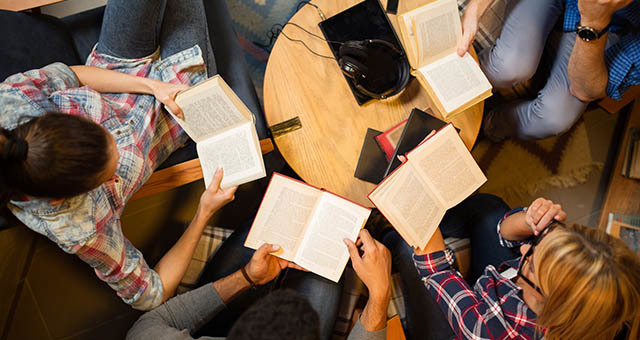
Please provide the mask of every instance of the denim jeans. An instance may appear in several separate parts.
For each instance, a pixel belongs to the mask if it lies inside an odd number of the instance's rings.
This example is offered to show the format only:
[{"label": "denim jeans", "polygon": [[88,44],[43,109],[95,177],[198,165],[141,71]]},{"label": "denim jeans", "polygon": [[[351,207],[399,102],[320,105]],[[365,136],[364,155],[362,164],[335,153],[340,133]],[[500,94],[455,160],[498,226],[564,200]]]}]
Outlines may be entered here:
[{"label": "denim jeans", "polygon": [[209,0],[109,0],[106,7],[97,52],[123,58],[139,58],[151,55],[159,46],[161,57],[166,57],[191,47],[197,44],[202,51],[207,68],[208,77],[219,73],[229,85],[255,115],[261,116],[262,110],[246,65],[242,49],[237,38],[230,15],[226,6],[226,1]]},{"label": "denim jeans", "polygon": [[[322,340],[330,338],[338,311],[340,297],[342,290],[342,282],[336,283],[309,272],[304,272],[293,269],[285,269],[279,276],[270,283],[244,292],[227,305],[227,309],[220,313],[197,334],[201,336],[225,336],[242,313],[246,310],[255,302],[275,289],[282,288],[294,289],[306,297],[319,316]],[[230,236],[208,262],[198,282],[198,286],[210,283],[228,275],[236,271],[249,262],[255,250],[242,246],[250,230],[250,223],[246,223]]]},{"label": "denim jeans", "polygon": [[[485,267],[490,264],[497,266],[504,261],[519,257],[518,251],[500,246],[496,230],[497,223],[510,208],[500,198],[485,194],[478,194],[468,198],[447,212],[440,224],[440,229],[444,237],[471,238],[471,261],[468,282],[474,283],[483,272]],[[455,336],[441,309],[424,285],[420,279],[412,259],[413,249],[405,243],[396,231],[392,230],[383,235],[382,241],[392,254],[393,267],[399,272],[402,279],[405,305],[407,314],[405,331],[407,339],[431,339],[438,340],[453,339]]]},{"label": "denim jeans", "polygon": [[[546,45],[550,47],[549,74],[543,86],[532,99],[520,99],[501,104],[485,113],[486,134],[490,137],[497,139],[512,137],[524,139],[538,139],[560,134],[568,130],[578,119],[588,104],[570,94],[570,84],[568,72],[568,64],[576,37],[576,32],[552,32],[554,26],[563,13],[565,3],[560,0],[514,0],[507,3],[502,31],[494,46],[483,51],[479,55],[481,68],[494,88],[499,89],[508,89],[532,78],[538,69]],[[608,37],[607,45],[617,42],[619,37],[611,32]]]}]

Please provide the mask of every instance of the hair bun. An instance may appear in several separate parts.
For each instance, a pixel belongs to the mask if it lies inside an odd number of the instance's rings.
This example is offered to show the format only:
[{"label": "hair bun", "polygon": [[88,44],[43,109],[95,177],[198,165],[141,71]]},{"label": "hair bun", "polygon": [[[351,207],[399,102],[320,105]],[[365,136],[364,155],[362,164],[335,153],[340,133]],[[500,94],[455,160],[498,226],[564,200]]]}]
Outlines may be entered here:
[{"label": "hair bun", "polygon": [[5,160],[14,160],[23,161],[26,159],[28,151],[28,144],[26,140],[22,139],[16,139],[10,138],[6,144],[4,149],[2,153],[2,158]]}]

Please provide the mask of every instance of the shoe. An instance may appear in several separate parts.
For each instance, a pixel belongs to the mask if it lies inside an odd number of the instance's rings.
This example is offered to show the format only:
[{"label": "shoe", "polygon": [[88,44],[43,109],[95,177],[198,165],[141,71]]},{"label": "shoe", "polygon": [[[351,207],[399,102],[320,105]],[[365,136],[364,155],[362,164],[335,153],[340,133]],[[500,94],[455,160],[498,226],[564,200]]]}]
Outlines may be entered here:
[{"label": "shoe", "polygon": [[496,122],[497,116],[496,111],[492,109],[485,112],[483,118],[481,129],[481,132],[484,138],[488,139],[494,143],[499,143],[505,140],[508,136],[502,133],[499,133],[496,127]]}]

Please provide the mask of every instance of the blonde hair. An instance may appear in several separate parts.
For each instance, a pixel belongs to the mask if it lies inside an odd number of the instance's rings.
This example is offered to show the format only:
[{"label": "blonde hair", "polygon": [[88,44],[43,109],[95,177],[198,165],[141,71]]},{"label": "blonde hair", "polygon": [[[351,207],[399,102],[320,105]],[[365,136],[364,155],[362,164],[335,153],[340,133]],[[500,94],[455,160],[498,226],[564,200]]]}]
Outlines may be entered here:
[{"label": "blonde hair", "polygon": [[545,330],[545,340],[557,340],[613,339],[625,324],[628,328],[629,339],[640,339],[640,258],[621,241],[596,228],[574,225],[552,231],[552,237],[546,237],[535,250],[534,269],[539,286],[545,299],[542,311],[538,316],[537,324]]}]

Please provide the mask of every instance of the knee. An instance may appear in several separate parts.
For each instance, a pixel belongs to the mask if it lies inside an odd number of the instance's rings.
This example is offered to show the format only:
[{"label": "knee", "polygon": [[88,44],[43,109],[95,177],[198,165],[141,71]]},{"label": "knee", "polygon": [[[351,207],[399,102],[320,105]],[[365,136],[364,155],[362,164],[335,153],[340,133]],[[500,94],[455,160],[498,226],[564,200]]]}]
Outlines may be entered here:
[{"label": "knee", "polygon": [[532,78],[538,67],[538,61],[530,56],[524,55],[517,49],[503,49],[501,55],[492,55],[490,62],[484,67],[493,86],[497,88],[509,88]]},{"label": "knee", "polygon": [[405,261],[409,261],[412,263],[413,250],[395,230],[393,230],[386,233],[382,238],[382,242],[390,251],[395,262],[399,264]]},{"label": "knee", "polygon": [[574,105],[565,101],[555,98],[539,98],[533,107],[533,114],[538,118],[532,121],[534,126],[529,127],[531,131],[530,135],[535,138],[545,138],[560,135],[568,131],[579,117],[587,104]]},{"label": "knee", "polygon": [[503,217],[505,213],[509,211],[509,207],[502,198],[494,195],[481,193],[474,196],[474,198],[482,208],[478,210],[479,212],[479,216],[475,216],[475,219],[478,224],[483,226],[488,229],[494,228],[499,220]]}]

